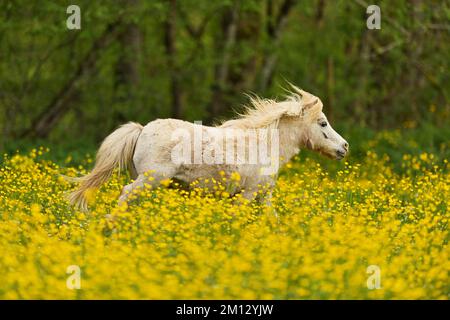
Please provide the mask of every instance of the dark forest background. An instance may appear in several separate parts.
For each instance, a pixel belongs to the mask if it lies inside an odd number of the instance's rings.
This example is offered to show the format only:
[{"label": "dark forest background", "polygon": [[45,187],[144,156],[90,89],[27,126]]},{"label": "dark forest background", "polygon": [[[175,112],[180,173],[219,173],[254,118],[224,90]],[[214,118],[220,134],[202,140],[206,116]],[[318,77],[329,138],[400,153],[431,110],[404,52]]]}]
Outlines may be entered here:
[{"label": "dark forest background", "polygon": [[[64,146],[71,150],[94,150],[98,143],[118,125],[128,121],[137,121],[144,124],[158,117],[174,117],[189,120],[202,120],[206,123],[231,116],[247,98],[242,94],[252,92],[265,97],[281,97],[287,80],[321,97],[330,121],[354,145],[374,134],[387,130],[413,136],[419,148],[439,151],[448,147],[450,104],[450,1],[400,0],[367,3],[362,0],[244,0],[187,0],[49,1],[1,0],[0,8],[0,151],[8,152],[38,144]],[[68,30],[66,26],[66,7],[76,3],[81,9],[81,30]],[[378,4],[381,8],[381,30],[369,30],[366,26],[368,4]]]}]

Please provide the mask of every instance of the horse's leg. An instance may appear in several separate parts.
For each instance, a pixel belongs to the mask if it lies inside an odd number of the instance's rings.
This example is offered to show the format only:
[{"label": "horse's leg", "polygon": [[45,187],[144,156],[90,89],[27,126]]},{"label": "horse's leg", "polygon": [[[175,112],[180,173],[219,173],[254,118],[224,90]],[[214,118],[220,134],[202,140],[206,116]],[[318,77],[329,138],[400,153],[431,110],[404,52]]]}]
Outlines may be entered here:
[{"label": "horse's leg", "polygon": [[[148,178],[141,174],[139,175],[138,175],[135,181],[123,187],[122,190],[120,197],[119,195],[118,204],[119,206],[123,204],[124,203],[128,203],[129,198],[135,189],[141,187],[145,184],[145,180]],[[110,214],[108,214],[104,217],[113,225],[112,230],[115,230],[116,228],[114,225],[117,218],[117,216]]]},{"label": "horse's leg", "polygon": [[141,188],[145,185],[149,185],[153,187],[159,186],[160,182],[163,180],[172,178],[176,172],[176,168],[170,164],[165,166],[158,166],[158,168],[146,170],[150,174],[139,174],[135,181],[133,183],[126,185],[123,189],[118,201],[119,205],[123,203],[128,201],[128,199],[133,192],[137,189]]},{"label": "horse's leg", "polygon": [[258,189],[256,188],[246,188],[248,189],[244,189],[244,191],[242,193],[243,198],[247,199],[249,201],[253,201],[256,197]]},{"label": "horse's leg", "polygon": [[127,202],[133,191],[140,187],[142,187],[145,183],[146,177],[143,175],[139,175],[134,182],[123,187],[121,194],[119,198],[118,203],[120,205],[125,202]]},{"label": "horse's leg", "polygon": [[272,200],[272,190],[270,189],[265,192],[264,196],[258,198],[259,203],[263,203],[267,206],[266,207],[270,208],[270,209],[273,214],[277,219],[278,223],[279,221],[279,217],[278,213],[273,205]]},{"label": "horse's leg", "polygon": [[246,199],[250,201],[256,200],[260,205],[265,205],[269,210],[277,219],[279,222],[279,216],[276,210],[273,206],[272,201],[272,191],[274,187],[275,182],[273,180],[269,180],[268,185],[264,186],[260,194],[261,189],[254,187],[250,187],[246,189],[242,192],[242,196]]}]

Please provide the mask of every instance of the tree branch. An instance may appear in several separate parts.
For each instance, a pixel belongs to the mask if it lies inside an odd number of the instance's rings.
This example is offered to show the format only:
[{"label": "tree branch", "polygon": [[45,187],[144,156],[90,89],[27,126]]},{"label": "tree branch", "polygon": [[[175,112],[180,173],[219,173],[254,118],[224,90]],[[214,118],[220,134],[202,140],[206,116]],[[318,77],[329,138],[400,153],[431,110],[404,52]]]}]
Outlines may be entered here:
[{"label": "tree branch", "polygon": [[116,22],[109,24],[100,37],[95,40],[91,48],[85,56],[81,60],[75,72],[43,111],[32,121],[32,125],[20,137],[38,137],[43,138],[47,136],[61,118],[70,108],[70,100],[82,76],[95,65],[99,51],[108,46],[111,41],[114,37],[120,23],[116,21]]}]

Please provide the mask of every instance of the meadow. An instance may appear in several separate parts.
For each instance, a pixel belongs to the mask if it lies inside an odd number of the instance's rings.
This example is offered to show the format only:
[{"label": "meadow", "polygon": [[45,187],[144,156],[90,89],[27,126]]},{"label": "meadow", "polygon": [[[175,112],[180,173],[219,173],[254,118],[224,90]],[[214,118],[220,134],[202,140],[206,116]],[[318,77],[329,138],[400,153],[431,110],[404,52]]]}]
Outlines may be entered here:
[{"label": "meadow", "polygon": [[[448,208],[450,200],[450,176],[447,157],[418,149],[414,152],[398,152],[394,155],[383,152],[382,144],[390,143],[390,149],[408,144],[400,134],[381,133],[364,143],[365,148],[355,149],[346,162],[319,160],[309,153],[303,153],[285,166],[278,180],[273,202],[278,218],[273,213],[273,208],[248,202],[238,196],[231,198],[218,182],[215,194],[206,195],[199,188],[188,191],[165,188],[139,190],[140,198],[127,206],[117,207],[117,198],[126,177],[116,175],[97,192],[89,193],[91,211],[87,213],[76,211],[67,204],[66,195],[74,186],[61,175],[77,176],[92,168],[92,157],[84,157],[74,160],[69,154],[57,161],[55,152],[44,147],[3,155],[0,171],[0,299],[334,299],[448,299],[450,295],[448,233]],[[69,289],[67,283],[69,266],[78,266],[81,271],[81,289]],[[380,289],[368,289],[369,265],[380,269]],[[441,144],[442,150],[447,153],[448,144]],[[239,184],[239,175],[233,177]]]}]

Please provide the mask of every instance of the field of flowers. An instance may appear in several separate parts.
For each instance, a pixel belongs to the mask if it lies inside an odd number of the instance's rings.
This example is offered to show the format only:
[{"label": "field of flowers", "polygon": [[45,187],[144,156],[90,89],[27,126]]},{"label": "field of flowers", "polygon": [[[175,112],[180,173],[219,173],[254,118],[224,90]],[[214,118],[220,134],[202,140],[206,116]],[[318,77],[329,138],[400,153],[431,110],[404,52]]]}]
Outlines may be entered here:
[{"label": "field of flowers", "polygon": [[[279,179],[273,202],[280,218],[273,216],[272,209],[239,199],[231,199],[219,189],[215,196],[202,195],[200,189],[189,192],[175,189],[142,189],[143,196],[128,207],[117,207],[117,198],[125,178],[116,176],[97,192],[90,194],[92,212],[84,213],[73,210],[67,203],[66,193],[75,186],[61,176],[77,176],[92,166],[88,158],[83,166],[58,165],[44,157],[52,152],[41,148],[25,155],[15,154],[4,157],[0,170],[0,299],[130,299],[412,299],[448,299],[450,290],[448,211],[450,200],[450,177],[447,160],[438,160],[431,154],[403,155],[401,173],[395,172],[388,157],[368,152],[362,161],[344,163],[334,175],[311,159],[293,161],[287,165]],[[67,288],[68,267],[76,265],[81,269],[81,289]],[[372,265],[379,267],[381,289],[369,289],[367,268]]]}]

